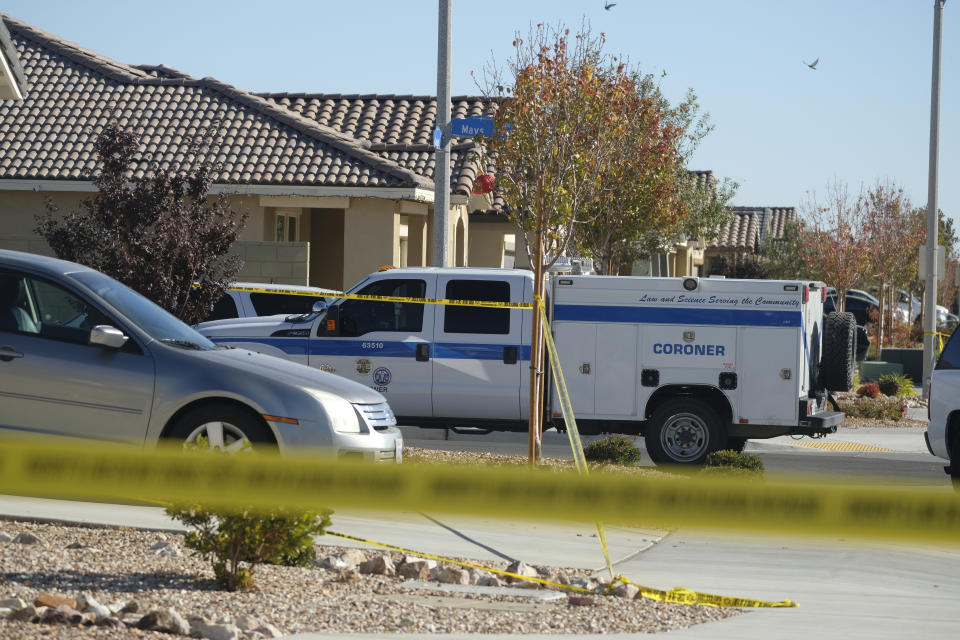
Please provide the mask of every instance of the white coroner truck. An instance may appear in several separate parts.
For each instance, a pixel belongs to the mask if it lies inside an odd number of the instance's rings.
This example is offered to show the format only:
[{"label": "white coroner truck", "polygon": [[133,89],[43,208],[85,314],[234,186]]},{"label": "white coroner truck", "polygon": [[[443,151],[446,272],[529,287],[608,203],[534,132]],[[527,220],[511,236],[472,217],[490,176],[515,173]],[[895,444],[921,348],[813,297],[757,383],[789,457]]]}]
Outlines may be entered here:
[{"label": "white coroner truck", "polygon": [[[548,280],[547,309],[575,416],[581,433],[643,434],[650,457],[657,463],[700,464],[711,451],[726,448],[742,450],[746,440],[793,434],[821,437],[834,432],[843,419],[829,391],[846,391],[852,386],[856,335],[852,313],[823,314],[824,283],[796,281],[553,275]],[[366,384],[386,396],[400,424],[447,428],[470,427],[499,431],[527,430],[532,311],[339,298],[327,309],[299,316],[251,318],[202,323],[197,328],[211,340],[283,357]],[[418,267],[390,269],[371,274],[347,292],[364,295],[530,303],[534,276],[528,270]],[[547,378],[551,391],[545,414],[545,427],[565,428],[553,380]]]}]

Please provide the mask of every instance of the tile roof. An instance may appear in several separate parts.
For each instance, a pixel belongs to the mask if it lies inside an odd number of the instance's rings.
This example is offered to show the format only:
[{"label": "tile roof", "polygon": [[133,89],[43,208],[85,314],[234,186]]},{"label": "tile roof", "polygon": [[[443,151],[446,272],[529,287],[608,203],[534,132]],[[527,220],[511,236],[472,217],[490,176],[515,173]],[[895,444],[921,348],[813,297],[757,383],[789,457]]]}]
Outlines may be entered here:
[{"label": "tile roof", "polygon": [[[437,103],[435,96],[378,94],[262,93],[257,95],[304,117],[371,144],[370,150],[432,181],[434,177],[435,157],[432,141],[433,131],[436,125]],[[470,196],[474,181],[479,174],[479,149],[472,140],[464,139],[451,145],[451,192]],[[453,119],[482,115],[495,115],[499,104],[499,99],[479,96],[456,96],[451,98]]]},{"label": "tile roof", "polygon": [[190,160],[190,146],[200,129],[219,125],[219,142],[214,159],[220,167],[215,182],[223,184],[374,187],[419,187],[432,189],[432,181],[412,169],[409,160],[371,148],[371,143],[211,78],[196,79],[169,67],[125,65],[3,15],[32,91],[24,102],[0,101],[0,178],[67,180],[89,180],[96,166],[93,144],[97,134],[111,117],[141,134],[141,149],[131,175],[147,175],[156,167],[173,169]]},{"label": "tile roof", "polygon": [[738,206],[729,208],[735,215],[731,221],[719,232],[717,238],[708,246],[727,249],[753,250],[758,244],[762,244],[769,235],[776,238],[782,237],[787,222],[797,220],[797,212],[795,207],[759,207]]}]

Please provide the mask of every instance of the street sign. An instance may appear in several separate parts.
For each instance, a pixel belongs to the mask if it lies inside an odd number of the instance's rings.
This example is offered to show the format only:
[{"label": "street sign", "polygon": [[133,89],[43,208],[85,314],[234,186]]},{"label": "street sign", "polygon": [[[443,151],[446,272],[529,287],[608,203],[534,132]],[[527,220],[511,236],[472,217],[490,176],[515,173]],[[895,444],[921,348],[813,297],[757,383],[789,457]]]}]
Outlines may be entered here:
[{"label": "street sign", "polygon": [[[924,244],[919,247],[918,259],[919,273],[918,275],[920,280],[925,280],[927,275],[927,256],[926,245]],[[937,281],[944,280],[945,270],[945,250],[943,245],[938,245],[936,253],[937,267]]]},{"label": "street sign", "polygon": [[433,136],[433,142],[435,149],[441,149],[442,145],[442,129],[438,126],[434,129]]},{"label": "street sign", "polygon": [[488,137],[494,136],[494,125],[492,117],[488,116],[475,116],[467,118],[455,118],[451,120],[452,128],[452,135],[459,137],[472,137],[478,134]]}]

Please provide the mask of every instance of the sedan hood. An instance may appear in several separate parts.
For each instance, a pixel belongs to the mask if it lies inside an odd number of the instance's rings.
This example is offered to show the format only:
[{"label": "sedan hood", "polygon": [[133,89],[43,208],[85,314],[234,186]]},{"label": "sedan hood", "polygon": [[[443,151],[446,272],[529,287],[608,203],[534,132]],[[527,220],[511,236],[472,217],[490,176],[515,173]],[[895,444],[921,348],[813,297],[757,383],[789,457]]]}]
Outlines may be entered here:
[{"label": "sedan hood", "polygon": [[278,358],[242,349],[228,348],[219,348],[203,352],[203,356],[235,370],[240,374],[250,376],[260,376],[294,385],[322,390],[335,394],[352,403],[369,404],[385,403],[386,399],[381,394],[366,386],[343,377],[328,373],[303,365]]}]

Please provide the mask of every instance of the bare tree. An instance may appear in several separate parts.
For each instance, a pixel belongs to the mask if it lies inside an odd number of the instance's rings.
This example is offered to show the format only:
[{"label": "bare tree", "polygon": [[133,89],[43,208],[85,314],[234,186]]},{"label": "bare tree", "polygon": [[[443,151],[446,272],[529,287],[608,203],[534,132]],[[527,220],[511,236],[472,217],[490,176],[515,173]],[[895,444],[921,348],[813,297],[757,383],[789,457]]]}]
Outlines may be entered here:
[{"label": "bare tree", "polygon": [[820,279],[836,288],[838,299],[837,310],[845,310],[846,291],[871,275],[866,228],[866,204],[863,197],[852,197],[845,183],[835,181],[828,184],[825,198],[819,198],[813,191],[800,208],[806,221],[806,232],[800,236],[801,256],[810,276]]},{"label": "bare tree", "polygon": [[[612,143],[626,125],[620,119],[620,104],[637,93],[624,64],[603,52],[604,36],[594,37],[586,24],[572,37],[569,30],[537,24],[524,39],[518,35],[513,42],[513,54],[503,69],[491,64],[483,72],[487,93],[506,97],[494,119],[499,136],[489,141],[490,159],[495,167],[499,192],[511,206],[509,215],[518,227],[518,241],[524,243],[533,263],[535,299],[543,300],[545,271],[567,250],[576,223],[599,195],[603,175],[618,147]],[[539,308],[533,308],[530,401],[530,463],[540,458],[540,435],[542,427],[543,338]]]}]

